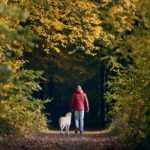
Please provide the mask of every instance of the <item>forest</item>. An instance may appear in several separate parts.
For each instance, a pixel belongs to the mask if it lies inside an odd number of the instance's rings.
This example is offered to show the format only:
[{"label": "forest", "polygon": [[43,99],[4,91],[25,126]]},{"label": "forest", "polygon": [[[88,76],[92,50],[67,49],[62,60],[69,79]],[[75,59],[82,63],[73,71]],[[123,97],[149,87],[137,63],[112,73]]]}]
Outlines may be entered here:
[{"label": "forest", "polygon": [[[73,148],[80,150],[106,149],[109,150],[108,145],[111,145],[109,149],[119,150],[127,149],[136,150],[150,150],[150,46],[150,1],[146,0],[142,1],[138,0],[0,0],[0,149],[23,149],[54,149],[58,150],[64,149],[69,150]],[[74,115],[72,116],[71,131],[71,135],[67,136],[63,136],[59,135],[59,117],[63,116],[70,111],[71,98],[76,89],[77,85],[81,85],[88,98],[90,111],[85,113],[85,132],[82,138],[74,135]],[[48,144],[42,143],[42,139],[46,139]],[[87,144],[89,139],[91,145]],[[76,141],[79,147],[75,146]],[[42,146],[47,144],[47,148]],[[65,143],[63,146],[60,141]]]}]

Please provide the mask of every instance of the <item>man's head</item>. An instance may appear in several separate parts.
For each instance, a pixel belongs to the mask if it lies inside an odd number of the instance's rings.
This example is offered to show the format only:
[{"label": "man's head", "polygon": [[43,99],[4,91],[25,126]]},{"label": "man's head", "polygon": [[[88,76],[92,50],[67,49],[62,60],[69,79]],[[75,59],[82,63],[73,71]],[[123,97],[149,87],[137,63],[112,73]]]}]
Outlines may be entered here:
[{"label": "man's head", "polygon": [[78,91],[82,90],[81,86],[79,85],[78,84],[76,90],[80,90]]}]

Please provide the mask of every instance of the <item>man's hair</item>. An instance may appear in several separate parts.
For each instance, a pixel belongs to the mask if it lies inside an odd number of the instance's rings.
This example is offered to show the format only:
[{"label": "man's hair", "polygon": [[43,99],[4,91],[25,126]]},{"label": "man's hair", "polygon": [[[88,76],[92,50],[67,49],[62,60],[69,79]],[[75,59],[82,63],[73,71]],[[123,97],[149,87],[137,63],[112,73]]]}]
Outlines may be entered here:
[{"label": "man's hair", "polygon": [[76,89],[78,90],[82,90],[81,86],[79,85],[78,84]]}]

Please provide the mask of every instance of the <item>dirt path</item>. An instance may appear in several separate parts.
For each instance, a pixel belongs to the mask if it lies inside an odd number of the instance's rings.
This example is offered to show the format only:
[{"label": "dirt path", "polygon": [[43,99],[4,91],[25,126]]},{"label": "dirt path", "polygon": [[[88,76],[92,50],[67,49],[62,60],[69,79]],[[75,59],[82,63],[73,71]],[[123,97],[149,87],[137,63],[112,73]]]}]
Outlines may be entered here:
[{"label": "dirt path", "polygon": [[65,133],[62,135],[59,134],[59,131],[49,131],[49,132],[36,135],[31,137],[27,139],[17,141],[1,145],[0,150],[121,150],[122,148],[122,146],[116,142],[115,138],[111,136],[105,131],[91,131],[85,132],[81,135],[79,134],[75,134],[74,131],[71,131],[69,136],[68,137]]}]

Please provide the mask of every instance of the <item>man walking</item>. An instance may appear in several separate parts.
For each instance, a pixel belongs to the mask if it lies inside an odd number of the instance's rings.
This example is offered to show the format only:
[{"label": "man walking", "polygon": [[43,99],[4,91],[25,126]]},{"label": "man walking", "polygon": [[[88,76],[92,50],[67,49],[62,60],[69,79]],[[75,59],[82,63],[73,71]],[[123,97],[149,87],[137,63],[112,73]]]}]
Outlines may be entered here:
[{"label": "man walking", "polygon": [[84,129],[84,110],[86,110],[86,112],[89,112],[89,105],[88,100],[86,95],[83,91],[80,85],[78,85],[75,92],[72,97],[71,102],[71,109],[72,113],[74,110],[75,124],[75,128],[76,126],[75,133],[79,132],[77,131],[80,130],[80,133],[81,135]]}]

